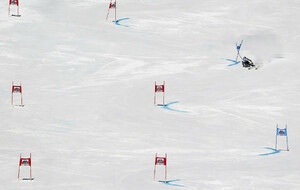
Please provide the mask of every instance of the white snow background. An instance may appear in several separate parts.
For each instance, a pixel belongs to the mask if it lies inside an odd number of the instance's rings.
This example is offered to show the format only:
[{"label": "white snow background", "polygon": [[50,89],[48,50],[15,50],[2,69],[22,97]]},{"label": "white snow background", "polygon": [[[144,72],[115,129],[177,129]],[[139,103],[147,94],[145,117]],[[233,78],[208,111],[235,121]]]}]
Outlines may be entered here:
[{"label": "white snow background", "polygon": [[[130,18],[119,23],[130,27],[114,25],[112,10],[107,23],[105,19],[109,1],[100,0],[20,0],[20,18],[7,16],[8,1],[0,1],[0,186],[0,190],[100,190],[120,190],[189,189],[193,190],[230,189],[272,190],[277,189],[300,189],[300,117],[300,66],[299,62],[300,26],[300,0],[211,0],[207,1],[199,0],[184,1],[176,0],[121,0],[117,2],[117,19]],[[274,148],[276,123],[282,128],[287,124],[290,150],[264,156],[258,155],[273,152],[264,147]],[[180,101],[169,108],[188,112],[178,112],[153,106],[154,81],[166,81],[166,103]],[[235,43],[245,40],[240,53],[263,66],[257,70],[247,70],[240,64],[229,67],[227,59],[236,59]],[[168,180],[181,180],[172,183],[185,186],[180,187],[159,183],[163,178],[163,167],[158,165],[158,178],[153,182],[153,174],[155,153],[161,155],[168,154]],[[10,107],[11,81],[22,82],[23,88],[24,107]],[[32,163],[33,181],[22,180],[29,177],[28,168],[21,168],[21,181],[17,180],[18,165],[20,152],[26,157],[32,152]],[[280,147],[285,148],[283,137],[279,137]]]}]

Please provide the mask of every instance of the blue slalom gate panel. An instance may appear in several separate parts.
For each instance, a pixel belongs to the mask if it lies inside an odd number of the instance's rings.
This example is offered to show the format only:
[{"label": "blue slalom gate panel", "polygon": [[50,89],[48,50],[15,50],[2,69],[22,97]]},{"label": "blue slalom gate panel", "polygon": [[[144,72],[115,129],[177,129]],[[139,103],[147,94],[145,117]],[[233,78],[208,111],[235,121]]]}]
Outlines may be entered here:
[{"label": "blue slalom gate panel", "polygon": [[287,136],[287,129],[286,128],[282,129],[278,128],[277,129],[276,135],[279,136]]}]

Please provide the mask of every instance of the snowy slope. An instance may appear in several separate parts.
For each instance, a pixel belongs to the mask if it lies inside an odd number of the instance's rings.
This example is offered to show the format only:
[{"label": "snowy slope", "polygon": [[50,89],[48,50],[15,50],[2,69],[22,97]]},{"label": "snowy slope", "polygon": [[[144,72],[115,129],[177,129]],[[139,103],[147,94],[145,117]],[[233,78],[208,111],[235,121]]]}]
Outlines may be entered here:
[{"label": "snowy slope", "polygon": [[[7,17],[8,2],[0,1],[0,162],[1,166],[0,190],[31,189],[43,190],[106,189],[150,189],[300,189],[300,141],[299,119],[300,71],[299,61],[300,27],[300,2],[296,0],[284,1],[259,0],[245,1],[231,0],[191,1],[167,0],[163,1],[149,0],[118,1],[118,19],[131,18],[120,22],[128,27],[114,25],[111,13],[108,23],[104,21],[109,2],[92,0],[40,1],[20,1],[20,18]],[[154,157],[156,152],[162,155],[168,152],[168,180],[181,180],[171,183],[185,186],[179,187],[153,181]],[[258,70],[248,70],[239,65],[228,67],[229,62],[223,59],[234,59],[236,54],[235,43],[244,39],[241,53],[263,66]],[[258,155],[273,152],[264,147],[274,148],[276,123],[283,128],[287,123],[290,150],[264,156]],[[169,107],[187,113],[153,107],[154,81],[166,81],[166,103],[180,101]],[[20,152],[27,156],[32,152],[33,172],[34,181],[17,181],[18,160]],[[11,81],[23,83],[24,107],[10,107]],[[28,168],[21,168],[21,179],[29,176]],[[163,167],[158,167],[158,180],[162,179]],[[280,141],[281,149],[284,141]]]}]

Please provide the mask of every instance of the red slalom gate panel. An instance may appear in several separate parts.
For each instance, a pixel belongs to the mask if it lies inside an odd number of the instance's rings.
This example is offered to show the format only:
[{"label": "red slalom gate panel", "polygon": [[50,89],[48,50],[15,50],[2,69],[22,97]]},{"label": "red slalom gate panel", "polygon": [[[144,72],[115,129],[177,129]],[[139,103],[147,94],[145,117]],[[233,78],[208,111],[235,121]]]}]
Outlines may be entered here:
[{"label": "red slalom gate panel", "polygon": [[30,180],[32,180],[32,174],[31,163],[32,165],[31,158],[31,154],[30,152],[30,157],[28,158],[23,158],[21,153],[20,155],[20,158],[18,172],[18,182],[19,180],[20,174],[20,170],[21,166],[29,166],[30,168]]},{"label": "red slalom gate panel", "polygon": [[[9,1],[8,15],[10,16],[20,16],[19,13],[19,0],[9,0]],[[12,15],[10,13],[11,5],[17,6],[17,14],[15,15],[14,14]]]},{"label": "red slalom gate panel", "polygon": [[157,154],[157,152],[155,156],[155,160],[154,175],[154,180],[155,182],[156,172],[156,165],[163,165],[165,168],[165,181],[166,183],[167,175],[167,154],[165,154],[165,157],[158,157]]},{"label": "red slalom gate panel", "polygon": [[19,1],[17,0],[9,0],[9,5],[13,5],[11,4],[19,6]]},{"label": "red slalom gate panel", "polygon": [[109,13],[110,9],[115,9],[115,17],[114,22],[116,22],[116,10],[117,12],[116,4],[116,0],[112,1],[114,0],[110,0],[110,2],[107,14],[106,20],[106,22],[109,16]]},{"label": "red slalom gate panel", "polygon": [[159,84],[159,85],[155,83],[154,101],[154,106],[161,105],[161,104],[156,104],[156,93],[163,93],[163,105],[162,103],[163,107],[165,104],[165,82],[164,80],[163,84]]},{"label": "red slalom gate panel", "polygon": [[22,86],[21,82],[20,85],[14,85],[13,81],[12,83],[12,87],[11,102],[11,106],[15,105],[13,103],[13,97],[14,93],[20,93],[21,94],[21,98],[20,102],[22,107],[23,107],[23,103],[22,90]]}]

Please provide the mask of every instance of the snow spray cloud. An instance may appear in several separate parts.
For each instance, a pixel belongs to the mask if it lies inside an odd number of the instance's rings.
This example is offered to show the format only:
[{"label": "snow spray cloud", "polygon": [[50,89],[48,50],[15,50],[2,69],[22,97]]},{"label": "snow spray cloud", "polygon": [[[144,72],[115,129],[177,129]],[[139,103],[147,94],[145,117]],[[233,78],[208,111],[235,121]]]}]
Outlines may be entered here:
[{"label": "snow spray cloud", "polygon": [[280,55],[281,51],[281,47],[282,47],[279,39],[276,35],[271,33],[267,31],[259,31],[261,32],[255,34],[242,37],[241,39],[244,39],[243,50],[243,56],[249,56],[250,59],[257,63],[265,63],[263,64],[270,62],[275,58],[282,56]]}]

